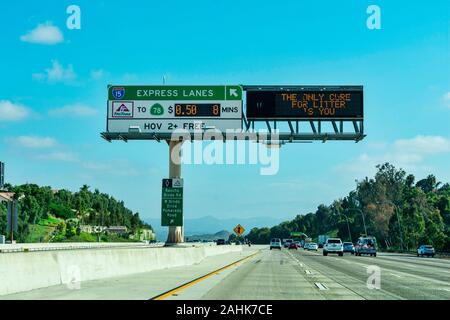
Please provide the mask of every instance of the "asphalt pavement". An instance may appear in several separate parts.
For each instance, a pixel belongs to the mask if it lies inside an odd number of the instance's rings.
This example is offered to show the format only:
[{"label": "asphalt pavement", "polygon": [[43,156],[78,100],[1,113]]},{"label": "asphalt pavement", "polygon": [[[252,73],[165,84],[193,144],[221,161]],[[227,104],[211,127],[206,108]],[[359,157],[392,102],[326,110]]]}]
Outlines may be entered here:
[{"label": "asphalt pavement", "polygon": [[409,300],[428,299],[437,300],[442,299],[446,300],[450,299],[450,260],[446,259],[416,257],[411,255],[379,253],[377,257],[363,256],[355,256],[347,253],[342,257],[334,255],[323,256],[321,251],[290,250],[286,249],[278,250],[263,249],[255,256],[225,277],[218,283],[204,286],[201,296],[198,291],[187,289],[169,299],[204,299],[221,300],[234,299],[251,300],[255,299],[308,300]]},{"label": "asphalt pavement", "polygon": [[198,264],[186,267],[161,270],[115,278],[84,282],[77,288],[69,288],[65,286],[55,286],[7,296],[0,296],[0,299],[152,299],[165,300],[170,299],[207,300],[257,300],[261,299],[276,300],[383,300],[450,299],[450,259],[425,258],[402,254],[379,253],[377,257],[363,256],[355,256],[347,253],[342,257],[334,255],[323,256],[321,251],[289,250],[269,250],[268,246],[246,247],[242,253],[225,254],[208,258]]}]

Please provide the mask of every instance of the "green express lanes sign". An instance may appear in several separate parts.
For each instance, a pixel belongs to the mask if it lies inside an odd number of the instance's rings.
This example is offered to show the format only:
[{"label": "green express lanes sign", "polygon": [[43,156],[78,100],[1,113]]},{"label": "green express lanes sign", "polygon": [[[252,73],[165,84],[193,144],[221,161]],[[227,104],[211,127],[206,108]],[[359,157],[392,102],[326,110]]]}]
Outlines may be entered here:
[{"label": "green express lanes sign", "polygon": [[183,226],[183,179],[162,179],[162,213],[161,226]]},{"label": "green express lanes sign", "polygon": [[185,101],[208,100],[242,100],[242,88],[237,85],[232,85],[224,86],[216,85],[210,86],[206,85],[190,86],[171,86],[167,85],[155,86],[132,86],[108,85],[108,100],[150,100],[159,101],[164,100]]},{"label": "green express lanes sign", "polygon": [[247,118],[250,119],[314,119],[363,119],[363,88],[354,86],[356,87],[341,89],[312,89],[306,88],[303,90],[277,90],[267,91],[263,90],[247,91]]},{"label": "green express lanes sign", "polygon": [[130,86],[110,85],[108,91],[107,132],[112,133],[128,133],[132,127],[134,132],[160,134],[170,134],[174,131],[180,129],[192,132],[199,132],[204,131],[208,128],[213,128],[223,132],[230,130],[242,130],[242,87],[238,85],[215,85],[207,86],[203,85],[193,86]]}]

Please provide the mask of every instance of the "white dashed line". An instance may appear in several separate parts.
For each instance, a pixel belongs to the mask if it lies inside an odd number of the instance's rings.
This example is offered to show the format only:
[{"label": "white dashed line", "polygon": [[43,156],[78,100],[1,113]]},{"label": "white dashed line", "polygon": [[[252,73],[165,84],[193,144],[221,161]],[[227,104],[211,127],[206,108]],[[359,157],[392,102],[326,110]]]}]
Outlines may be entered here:
[{"label": "white dashed line", "polygon": [[320,290],[328,290],[328,288],[323,284],[319,282],[316,282],[315,284],[319,289]]},{"label": "white dashed line", "polygon": [[396,277],[401,278],[402,276],[392,273],[389,274],[392,275]]}]

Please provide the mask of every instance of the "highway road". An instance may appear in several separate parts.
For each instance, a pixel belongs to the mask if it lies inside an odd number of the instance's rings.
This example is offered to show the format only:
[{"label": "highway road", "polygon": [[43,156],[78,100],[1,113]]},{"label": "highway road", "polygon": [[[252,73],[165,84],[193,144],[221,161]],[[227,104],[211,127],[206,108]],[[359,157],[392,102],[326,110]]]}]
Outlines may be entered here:
[{"label": "highway road", "polygon": [[[0,299],[147,299],[170,300],[176,299],[199,300],[203,299],[214,300],[253,300],[264,299],[295,300],[367,300],[440,299],[450,299],[450,259],[420,258],[411,255],[379,253],[377,257],[358,257],[348,254],[341,257],[336,255],[322,256],[321,251],[311,252],[301,250],[269,250],[267,246],[244,247],[244,252],[224,254],[208,258],[198,264],[180,268],[173,268],[114,278],[83,282],[78,289],[69,289],[65,286],[56,286],[0,297]],[[379,268],[380,274],[379,288],[369,288],[367,282],[372,273],[367,272]]]},{"label": "highway road", "polygon": [[[309,252],[302,249],[296,250],[272,250],[262,249],[259,254],[254,256],[235,270],[224,277],[220,282],[203,287],[203,293],[199,294],[198,290],[187,288],[166,299],[211,299],[215,300],[240,299],[246,300],[251,299],[336,300],[375,300],[446,299],[450,299],[450,260],[434,258],[420,258],[408,255],[379,253],[378,257],[357,257],[347,253],[342,257],[331,255],[324,257],[321,252]],[[367,270],[375,266],[380,267],[380,283],[379,288],[368,288],[367,281],[370,275]]]}]

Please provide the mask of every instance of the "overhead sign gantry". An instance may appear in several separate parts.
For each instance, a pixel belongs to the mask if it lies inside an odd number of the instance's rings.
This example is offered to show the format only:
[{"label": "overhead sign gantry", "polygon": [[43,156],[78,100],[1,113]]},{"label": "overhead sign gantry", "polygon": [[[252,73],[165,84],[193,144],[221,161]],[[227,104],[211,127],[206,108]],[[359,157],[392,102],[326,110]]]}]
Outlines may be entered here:
[{"label": "overhead sign gantry", "polygon": [[[196,140],[216,139],[218,133],[223,140],[251,140],[278,146],[287,142],[319,140],[325,142],[329,140],[348,140],[358,142],[364,138],[363,86],[306,86],[214,85],[180,86],[161,85],[139,86],[109,85],[107,107],[107,130],[100,135],[109,142],[113,140],[166,140],[169,145],[169,179],[163,179],[162,210],[162,225],[170,227],[166,244],[183,242],[183,206],[181,168],[180,161],[175,159],[180,157],[179,149],[187,135],[180,135],[179,129],[187,133],[189,138]],[[244,90],[246,94],[246,107],[244,103]],[[179,181],[179,186],[175,188],[174,182]],[[215,131],[213,135],[205,134],[210,131]]]}]

